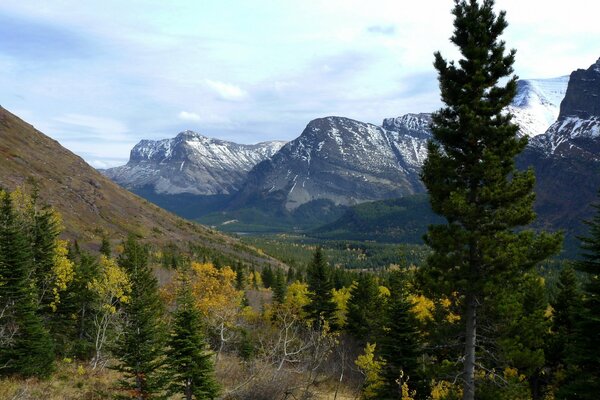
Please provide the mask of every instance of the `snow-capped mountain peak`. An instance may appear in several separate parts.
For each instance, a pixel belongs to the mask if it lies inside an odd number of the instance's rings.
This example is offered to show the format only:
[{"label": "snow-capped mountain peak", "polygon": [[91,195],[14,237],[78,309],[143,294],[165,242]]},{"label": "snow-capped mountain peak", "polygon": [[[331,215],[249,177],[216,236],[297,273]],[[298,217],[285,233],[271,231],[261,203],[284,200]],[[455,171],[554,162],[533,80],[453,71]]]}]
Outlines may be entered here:
[{"label": "snow-capped mountain peak", "polygon": [[518,81],[517,93],[512,103],[507,110],[514,115],[513,122],[519,125],[521,134],[532,137],[542,134],[555,122],[558,117],[560,109],[560,104],[565,96],[569,80],[569,76],[562,76],[562,77],[547,79],[530,79]]},{"label": "snow-capped mountain peak", "polygon": [[174,138],[158,140],[142,140],[131,150],[129,162],[125,166],[108,169],[104,173],[119,184],[133,190],[150,186],[157,193],[169,194],[188,193],[203,195],[227,194],[238,189],[248,172],[253,166],[276,153],[286,143],[282,141],[265,142],[251,145],[239,144],[223,140],[210,138],[191,130],[181,132]]}]

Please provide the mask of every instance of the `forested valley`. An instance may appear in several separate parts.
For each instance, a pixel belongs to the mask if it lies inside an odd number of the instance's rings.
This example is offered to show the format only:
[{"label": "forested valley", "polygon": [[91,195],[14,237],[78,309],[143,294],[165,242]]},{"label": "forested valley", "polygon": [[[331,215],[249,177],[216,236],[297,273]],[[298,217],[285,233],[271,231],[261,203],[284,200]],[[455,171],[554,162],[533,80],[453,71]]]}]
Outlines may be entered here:
[{"label": "forested valley", "polygon": [[[500,38],[507,25],[504,12],[495,12],[493,0],[455,0],[452,41],[463,57],[457,62],[447,61],[438,51],[433,58],[444,107],[432,115],[431,135],[420,177],[429,197],[415,198],[421,214],[408,216],[401,200],[360,206],[351,212],[368,215],[370,224],[359,229],[413,237],[415,220],[427,219],[428,229],[420,244],[384,243],[362,237],[345,237],[346,229],[357,221],[352,215],[319,234],[284,233],[223,239],[210,245],[199,240],[157,241],[161,228],[121,235],[98,228],[87,242],[66,234],[62,215],[43,199],[52,198],[35,179],[17,187],[0,189],[0,399],[148,399],[299,400],[319,399],[448,400],[509,400],[598,399],[600,395],[600,198],[587,225],[587,233],[578,239],[579,250],[576,258],[562,258],[563,232],[530,228],[536,217],[533,210],[535,177],[533,169],[517,170],[514,160],[529,143],[506,110],[516,94],[515,53]],[[103,184],[93,181],[88,184],[98,191]],[[202,228],[206,238],[215,232]],[[390,209],[398,218],[389,220]]]}]

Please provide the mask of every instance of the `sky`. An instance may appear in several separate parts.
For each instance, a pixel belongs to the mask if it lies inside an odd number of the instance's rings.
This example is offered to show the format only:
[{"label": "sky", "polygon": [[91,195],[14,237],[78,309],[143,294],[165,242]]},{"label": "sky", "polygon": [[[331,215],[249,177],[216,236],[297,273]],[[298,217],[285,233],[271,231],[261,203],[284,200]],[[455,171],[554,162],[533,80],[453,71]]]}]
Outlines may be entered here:
[{"label": "sky", "polygon": [[[311,119],[333,115],[379,124],[385,118],[413,112],[432,112],[441,106],[432,55],[438,49],[446,59],[458,59],[458,54],[448,40],[452,33],[452,0],[193,0],[185,1],[143,0],[1,0],[0,5],[0,104],[83,158],[94,167],[103,168],[126,164],[131,148],[140,140],[170,138],[189,128],[207,136],[243,143],[295,139]],[[496,0],[496,9],[506,11],[509,25],[503,37],[508,47],[517,49],[515,71],[520,78],[550,78],[565,75],[578,68],[587,68],[600,57],[600,2],[585,0]]]}]

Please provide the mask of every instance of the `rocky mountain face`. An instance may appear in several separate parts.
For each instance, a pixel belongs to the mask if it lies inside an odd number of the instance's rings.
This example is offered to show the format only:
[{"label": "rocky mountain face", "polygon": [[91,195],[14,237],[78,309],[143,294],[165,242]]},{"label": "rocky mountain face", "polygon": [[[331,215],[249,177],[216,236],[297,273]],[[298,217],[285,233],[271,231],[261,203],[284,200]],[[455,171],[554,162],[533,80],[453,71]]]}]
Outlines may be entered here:
[{"label": "rocky mountain face", "polygon": [[250,204],[279,202],[288,210],[293,210],[303,204],[314,200],[327,199],[338,205],[350,205],[372,200],[391,198],[422,192],[424,188],[418,177],[418,171],[426,155],[426,139],[429,135],[426,128],[429,123],[429,116],[425,114],[410,115],[384,121],[386,128],[341,117],[330,117],[317,119],[310,122],[300,136],[287,144],[271,158],[262,162],[251,170],[244,188],[233,198],[232,207],[239,207]]},{"label": "rocky mountain face", "polygon": [[543,149],[545,153],[557,155],[565,157],[570,155],[586,158],[596,158],[600,153],[600,104],[600,59],[586,70],[578,69],[571,74],[569,85],[564,99],[561,104],[559,117],[550,127],[544,135],[531,142]]},{"label": "rocky mountain face", "polygon": [[589,217],[592,210],[589,205],[597,200],[596,196],[600,187],[600,59],[586,70],[578,69],[571,74],[565,97],[561,104],[559,117],[548,129],[545,134],[535,137],[530,141],[530,145],[519,159],[519,165],[523,167],[530,165],[534,167],[537,179],[536,188],[537,197],[536,208],[543,221],[554,226],[573,227],[580,225],[581,220]]},{"label": "rocky mountain face", "polygon": [[276,141],[247,145],[209,138],[192,131],[183,131],[174,138],[156,141],[142,140],[131,150],[129,162],[125,165],[103,171],[105,175],[126,188],[132,190],[151,188],[155,194],[177,194],[186,193],[198,195],[206,195],[229,194],[238,190],[242,185],[249,170],[261,161],[270,157],[283,146],[286,142]]},{"label": "rocky mountain face", "polygon": [[[272,208],[272,202],[278,199],[288,211],[315,199],[327,199],[339,205],[351,205],[368,201],[392,198],[423,192],[424,188],[419,177],[420,169],[426,157],[426,145],[431,136],[430,128],[431,114],[408,114],[400,117],[385,119],[380,127],[374,125],[339,117],[328,117],[310,122],[299,138],[289,143],[270,159],[259,164],[249,173],[248,180],[242,191],[234,197],[232,207],[242,207],[249,204],[268,203]],[[561,101],[565,94],[569,76],[553,79],[519,81],[518,93],[509,111],[515,115],[515,122],[519,124],[523,135],[534,136],[542,134],[557,118]]]}]

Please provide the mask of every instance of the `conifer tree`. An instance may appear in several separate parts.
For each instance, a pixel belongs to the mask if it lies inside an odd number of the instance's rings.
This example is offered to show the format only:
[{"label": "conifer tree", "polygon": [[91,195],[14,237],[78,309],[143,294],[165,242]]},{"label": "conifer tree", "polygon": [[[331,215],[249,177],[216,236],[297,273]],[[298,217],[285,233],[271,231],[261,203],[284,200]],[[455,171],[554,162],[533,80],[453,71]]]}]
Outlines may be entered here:
[{"label": "conifer tree", "polygon": [[286,277],[282,270],[278,269],[275,273],[274,284],[272,288],[273,292],[273,300],[278,303],[283,303],[285,299],[286,291]]},{"label": "conifer tree", "polygon": [[264,287],[267,288],[271,288],[273,285],[275,281],[275,275],[271,267],[269,266],[268,266],[262,269],[261,275]]},{"label": "conifer tree", "polygon": [[393,288],[389,302],[386,307],[382,323],[382,328],[378,330],[377,348],[379,357],[384,361],[380,374],[383,384],[377,389],[377,398],[383,400],[402,399],[402,387],[405,383],[411,391],[416,391],[418,398],[424,398],[429,392],[423,377],[419,375],[418,358],[421,353],[419,341],[419,334],[416,322],[411,310],[412,305],[406,297],[401,287]]},{"label": "conifer tree", "polygon": [[328,322],[331,328],[335,328],[335,317],[336,305],[333,299],[332,291],[333,287],[327,265],[322,253],[322,249],[318,246],[307,269],[307,279],[309,294],[308,294],[310,301],[304,308],[308,318],[313,324],[314,330],[321,330],[324,322]]},{"label": "conifer tree", "polygon": [[512,115],[504,112],[516,93],[517,76],[512,76],[502,86],[499,82],[513,73],[515,50],[506,53],[505,43],[498,39],[507,26],[504,12],[494,14],[494,0],[455,0],[454,15],[454,33],[450,40],[460,49],[462,57],[458,63],[448,62],[437,52],[434,65],[438,72],[441,97],[446,106],[432,116],[433,140],[428,143],[428,157],[422,169],[422,179],[429,192],[433,210],[446,218],[447,224],[430,226],[425,239],[434,252],[428,259],[428,270],[434,290],[447,293],[456,292],[462,297],[464,306],[461,321],[464,325],[463,379],[463,400],[475,399],[475,371],[477,367],[477,322],[478,310],[494,285],[504,285],[559,249],[561,238],[557,235],[539,234],[514,228],[529,224],[535,217],[532,207],[534,199],[533,190],[535,179],[532,169],[521,173],[515,169],[514,159],[527,145],[527,137],[517,137],[518,126],[512,123]]},{"label": "conifer tree", "polygon": [[125,317],[125,321],[122,334],[114,351],[119,363],[114,369],[124,374],[120,384],[123,394],[120,398],[126,398],[144,400],[149,399],[162,398],[164,383],[162,376],[162,369],[164,362],[164,346],[166,337],[163,321],[163,308],[159,295],[157,281],[148,265],[148,248],[138,243],[131,234],[124,244],[124,249],[118,260],[118,265],[127,272],[131,285],[130,300],[122,305]]},{"label": "conifer tree", "polygon": [[110,241],[106,235],[103,235],[101,241],[101,245],[99,249],[100,254],[102,254],[109,258],[110,258],[112,254]]},{"label": "conifer tree", "polygon": [[375,328],[380,326],[380,317],[383,304],[380,300],[378,286],[374,278],[371,274],[362,273],[359,277],[356,286],[352,288],[348,304],[346,330],[362,342],[373,342],[369,339],[375,332]]},{"label": "conifer tree", "polygon": [[168,343],[167,358],[166,362],[168,381],[167,393],[188,400],[196,399],[200,400],[217,398],[219,387],[214,377],[214,367],[211,353],[208,348],[203,332],[203,328],[200,313],[194,304],[194,300],[190,286],[189,280],[184,277],[181,282],[177,302],[177,307],[173,319],[173,325]]},{"label": "conifer tree", "polygon": [[54,347],[49,335],[37,313],[37,300],[35,290],[28,281],[33,268],[32,263],[33,258],[24,227],[15,214],[9,193],[0,192],[0,346],[0,373],[13,373],[25,376],[46,376],[53,371],[54,353]]},{"label": "conifer tree", "polygon": [[575,270],[572,266],[567,266],[561,270],[557,286],[558,292],[555,299],[552,303],[553,312],[552,327],[553,336],[548,347],[547,357],[554,367],[565,366],[567,357],[573,350],[576,338],[576,329],[577,321],[581,314],[581,292],[578,286],[578,282]]},{"label": "conifer tree", "polygon": [[588,228],[588,235],[581,238],[582,260],[576,263],[575,268],[586,275],[586,282],[583,288],[583,300],[578,322],[576,328],[576,341],[568,361],[569,366],[567,383],[561,392],[559,398],[578,399],[597,399],[600,392],[600,203],[592,205],[596,212],[591,221],[585,221]]}]

